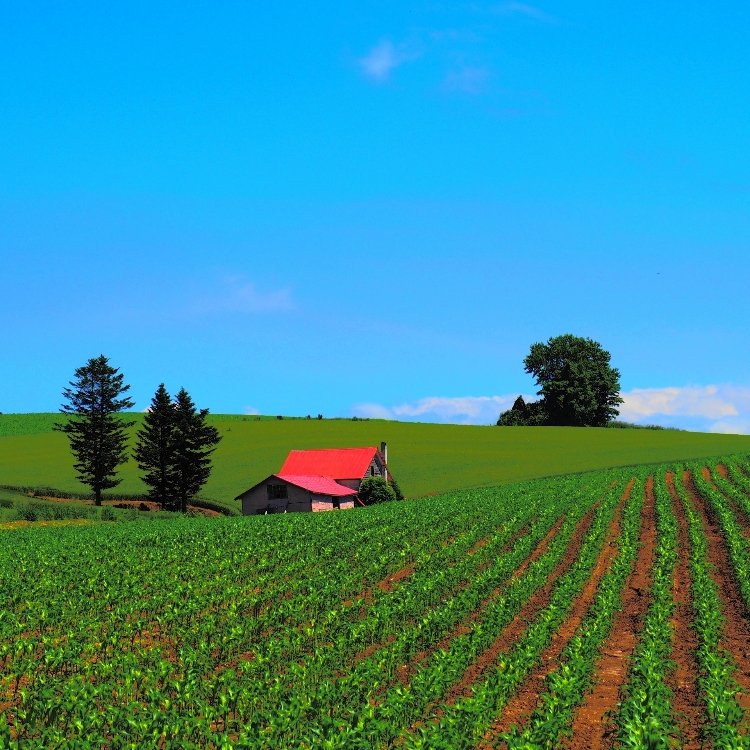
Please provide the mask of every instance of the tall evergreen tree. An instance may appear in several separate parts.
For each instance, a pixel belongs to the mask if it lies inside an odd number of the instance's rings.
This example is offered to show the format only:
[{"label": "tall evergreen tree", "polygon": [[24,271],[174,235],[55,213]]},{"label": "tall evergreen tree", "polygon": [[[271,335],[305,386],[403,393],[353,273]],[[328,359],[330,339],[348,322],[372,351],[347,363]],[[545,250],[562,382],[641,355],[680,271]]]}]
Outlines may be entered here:
[{"label": "tall evergreen tree", "polygon": [[117,368],[110,367],[107,356],[101,356],[89,359],[85,365],[76,369],[69,387],[64,389],[63,394],[68,403],[61,405],[60,412],[70,415],[69,421],[55,424],[54,428],[67,434],[76,461],[74,465],[80,481],[92,488],[96,505],[101,505],[102,491],[117,486],[121,480],[116,477],[116,468],[126,460],[126,431],[134,422],[121,419],[116,413],[133,407],[134,403],[130,398],[121,396],[131,388],[123,382],[124,377]]},{"label": "tall evergreen tree", "polygon": [[152,399],[150,407],[145,415],[143,425],[138,432],[138,440],[134,456],[143,473],[142,478],[145,484],[150,487],[152,498],[164,508],[172,505],[174,501],[174,468],[173,464],[175,440],[175,407],[168,392],[162,382],[157,389]]},{"label": "tall evergreen tree", "polygon": [[205,424],[208,409],[197,410],[187,391],[183,387],[177,395],[174,404],[175,429],[173,458],[174,480],[174,495],[182,512],[187,510],[188,501],[197,495],[209,477],[211,469],[211,454],[220,440],[219,432],[215,427]]}]

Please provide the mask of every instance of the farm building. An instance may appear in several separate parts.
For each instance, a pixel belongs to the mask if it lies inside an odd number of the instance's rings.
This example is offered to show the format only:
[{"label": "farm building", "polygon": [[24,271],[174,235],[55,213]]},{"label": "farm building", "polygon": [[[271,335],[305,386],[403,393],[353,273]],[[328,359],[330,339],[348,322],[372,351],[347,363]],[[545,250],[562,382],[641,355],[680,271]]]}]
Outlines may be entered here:
[{"label": "farm building", "polygon": [[287,512],[311,512],[353,508],[358,499],[357,493],[364,478],[370,476],[381,476],[388,480],[387,455],[387,446],[382,442],[380,450],[374,447],[334,449],[291,450],[279,471],[245,491],[236,498],[242,500],[242,513],[246,515]]}]

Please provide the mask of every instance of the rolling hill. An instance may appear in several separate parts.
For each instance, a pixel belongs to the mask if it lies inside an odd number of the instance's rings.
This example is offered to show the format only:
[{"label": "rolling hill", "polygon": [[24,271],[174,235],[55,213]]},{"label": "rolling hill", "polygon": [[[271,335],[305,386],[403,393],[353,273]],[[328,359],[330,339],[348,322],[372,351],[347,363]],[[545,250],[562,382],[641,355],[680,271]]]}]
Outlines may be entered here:
[{"label": "rolling hill", "polygon": [[[236,511],[234,496],[279,468],[289,449],[377,445],[382,441],[388,442],[389,466],[406,496],[417,497],[463,488],[500,485],[523,480],[614,467],[694,459],[738,453],[750,453],[750,436],[696,433],[666,430],[583,428],[538,428],[447,425],[369,420],[327,419],[281,419],[236,415],[211,415],[210,420],[220,431],[223,438],[215,454],[214,471],[202,494],[207,498]],[[76,480],[66,436],[52,429],[59,416],[55,414],[0,414],[0,485],[56,488],[68,492],[85,492],[86,488]],[[123,468],[117,494],[141,494],[146,492],[132,458]],[[131,416],[139,422],[141,415],[135,414]],[[132,430],[134,442],[137,425]]]}]

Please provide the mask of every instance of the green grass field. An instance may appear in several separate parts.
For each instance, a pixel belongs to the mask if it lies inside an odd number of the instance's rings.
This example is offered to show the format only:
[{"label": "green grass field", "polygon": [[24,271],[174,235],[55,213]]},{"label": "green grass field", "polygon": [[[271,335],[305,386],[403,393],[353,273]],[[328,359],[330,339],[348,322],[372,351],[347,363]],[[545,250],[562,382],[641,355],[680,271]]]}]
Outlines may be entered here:
[{"label": "green grass field", "polygon": [[[417,497],[461,488],[498,485],[522,480],[606,468],[750,452],[750,436],[709,434],[674,431],[583,428],[507,428],[411,423],[374,420],[339,420],[273,419],[234,415],[211,415],[211,422],[219,429],[223,438],[216,452],[213,473],[202,495],[229,508],[238,508],[232,498],[280,467],[289,449],[365,446],[388,442],[390,467],[406,496]],[[57,414],[0,415],[0,485],[52,487],[69,492],[83,492],[87,490],[76,480],[66,436],[52,430]],[[137,465],[131,460],[121,469],[122,482],[116,492],[123,494],[143,494],[146,489],[138,477]]]}]

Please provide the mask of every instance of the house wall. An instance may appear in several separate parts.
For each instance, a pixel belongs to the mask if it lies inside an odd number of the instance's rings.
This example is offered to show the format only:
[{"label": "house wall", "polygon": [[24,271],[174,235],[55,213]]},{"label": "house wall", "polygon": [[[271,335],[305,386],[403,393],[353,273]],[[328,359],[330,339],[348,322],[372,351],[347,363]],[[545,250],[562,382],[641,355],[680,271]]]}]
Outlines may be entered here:
[{"label": "house wall", "polygon": [[[284,483],[276,477],[267,480],[241,495],[242,509],[243,515],[255,515],[270,512],[280,513],[287,512],[314,512],[335,510],[334,501],[338,498],[340,509],[351,509],[355,506],[353,499],[349,497],[334,498],[327,496],[311,494],[309,491],[288,483]],[[269,500],[267,488],[269,484],[277,485],[282,483],[287,485],[287,498]]]},{"label": "house wall", "polygon": [[278,478],[272,478],[256,486],[241,496],[243,515],[254,515],[265,512],[267,508],[271,512],[308,512],[312,510],[310,493],[306,490],[287,483],[287,498],[269,500],[267,485],[272,484],[278,485],[282,483]]},{"label": "house wall", "polygon": [[[336,510],[333,503],[334,498],[330,498],[325,496],[313,496],[312,503],[312,512],[320,512]],[[346,498],[339,498],[339,509],[343,510],[347,509],[351,509],[355,506],[353,500]]]}]

